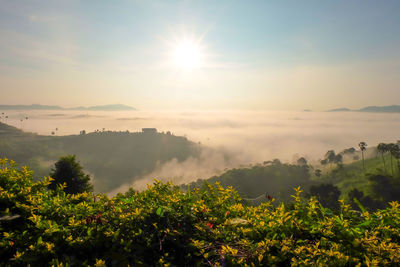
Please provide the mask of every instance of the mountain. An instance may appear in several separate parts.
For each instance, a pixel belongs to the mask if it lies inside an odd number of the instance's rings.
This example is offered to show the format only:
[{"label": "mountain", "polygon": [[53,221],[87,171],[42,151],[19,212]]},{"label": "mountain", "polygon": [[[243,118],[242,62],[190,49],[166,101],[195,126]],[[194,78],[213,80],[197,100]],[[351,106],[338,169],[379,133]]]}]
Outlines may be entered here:
[{"label": "mountain", "polygon": [[399,113],[400,111],[400,105],[393,105],[389,106],[372,106],[364,107],[364,108],[357,110],[361,112],[366,112],[389,113]]},{"label": "mountain", "polygon": [[65,108],[58,106],[54,106],[35,104],[31,104],[33,105],[0,105],[0,110],[83,110],[104,111],[121,111],[136,110],[135,108],[125,105],[120,104],[108,105],[85,107]]},{"label": "mountain", "polygon": [[33,105],[0,105],[0,110],[62,110],[63,108],[59,106],[54,106],[35,104],[31,104]]},{"label": "mountain", "polygon": [[353,110],[346,108],[339,108],[335,109],[327,110],[327,112],[347,112],[351,111],[356,112],[363,112],[382,113],[400,113],[400,105],[393,105],[389,106],[368,106],[357,110]]},{"label": "mountain", "polygon": [[135,108],[125,105],[120,104],[116,104],[114,105],[105,105],[99,106],[83,107],[71,108],[71,110],[85,110],[102,111],[121,111],[136,110]]},{"label": "mountain", "polygon": [[333,109],[326,111],[329,112],[344,112],[353,111],[347,108],[336,108],[338,109]]}]

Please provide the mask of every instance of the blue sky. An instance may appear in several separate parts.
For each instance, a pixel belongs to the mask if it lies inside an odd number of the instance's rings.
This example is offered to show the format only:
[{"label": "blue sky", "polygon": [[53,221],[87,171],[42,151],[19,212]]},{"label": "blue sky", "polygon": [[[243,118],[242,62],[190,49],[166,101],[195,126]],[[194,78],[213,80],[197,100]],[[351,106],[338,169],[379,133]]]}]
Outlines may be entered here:
[{"label": "blue sky", "polygon": [[[305,109],[322,110],[341,106],[360,107],[367,105],[381,105],[400,104],[400,1],[199,1],[10,1],[0,0],[0,86],[3,96],[0,104],[26,104],[37,103],[69,106],[123,103],[143,109]],[[188,70],[178,68],[171,63],[171,49],[184,38],[195,40],[202,48],[203,63],[196,68]]]}]

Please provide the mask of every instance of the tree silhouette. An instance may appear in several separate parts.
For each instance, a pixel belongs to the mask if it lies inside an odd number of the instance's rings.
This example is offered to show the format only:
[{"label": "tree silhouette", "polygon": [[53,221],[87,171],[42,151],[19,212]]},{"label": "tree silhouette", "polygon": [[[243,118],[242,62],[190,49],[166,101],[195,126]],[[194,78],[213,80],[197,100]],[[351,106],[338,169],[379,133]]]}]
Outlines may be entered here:
[{"label": "tree silhouette", "polygon": [[314,185],[310,187],[310,191],[309,195],[314,196],[316,197],[318,201],[322,204],[322,206],[329,208],[333,210],[338,210],[340,206],[338,201],[341,194],[339,188],[331,184],[323,184],[319,185]]},{"label": "tree silhouette", "polygon": [[384,153],[388,152],[387,151],[387,144],[383,143],[379,143],[377,147],[377,151],[381,153],[382,160],[384,165],[384,169],[386,173],[386,165],[384,155]]},{"label": "tree silhouette", "polygon": [[343,162],[343,158],[342,154],[337,154],[334,159],[334,163],[338,164],[336,165],[341,165]]},{"label": "tree silhouette", "polygon": [[397,149],[396,149],[392,152],[393,156],[396,160],[397,164],[398,173],[400,173],[400,161],[399,163],[400,155],[400,148],[398,144],[397,145]]},{"label": "tree silhouette", "polygon": [[366,142],[363,142],[363,141],[359,143],[359,146],[362,153],[362,156],[363,168],[365,172],[365,164],[364,151],[365,151],[367,146]]},{"label": "tree silhouette", "polygon": [[[361,211],[361,208],[367,208],[368,209],[374,211],[378,209],[381,209],[385,207],[385,203],[379,200],[374,199],[367,195],[364,195],[364,192],[357,189],[351,189],[353,190],[349,191],[348,196],[350,204],[354,210],[358,210]],[[359,206],[361,203],[362,207]]]},{"label": "tree silhouette", "polygon": [[337,154],[336,155],[334,150],[328,150],[325,155],[323,160],[320,161],[321,165],[331,164],[329,165],[336,164],[339,166],[343,163],[343,157],[342,153],[344,153],[344,152]]},{"label": "tree silhouette", "polygon": [[393,163],[393,157],[399,150],[399,146],[397,144],[391,143],[387,145],[387,149],[390,153],[391,170],[392,176],[394,176]]},{"label": "tree silhouette", "polygon": [[300,157],[297,161],[297,165],[302,166],[306,166],[308,162],[307,161],[304,157]]},{"label": "tree silhouette", "polygon": [[357,150],[353,147],[345,149],[339,154],[354,154],[356,151]]},{"label": "tree silhouette", "polygon": [[64,189],[65,193],[73,194],[85,192],[89,192],[93,190],[93,186],[89,183],[90,179],[90,176],[84,173],[82,167],[76,159],[75,155],[67,155],[69,156],[62,157],[55,163],[55,167],[50,174],[50,175],[54,180],[49,186],[50,189],[56,189],[57,185],[66,183],[66,187]]}]

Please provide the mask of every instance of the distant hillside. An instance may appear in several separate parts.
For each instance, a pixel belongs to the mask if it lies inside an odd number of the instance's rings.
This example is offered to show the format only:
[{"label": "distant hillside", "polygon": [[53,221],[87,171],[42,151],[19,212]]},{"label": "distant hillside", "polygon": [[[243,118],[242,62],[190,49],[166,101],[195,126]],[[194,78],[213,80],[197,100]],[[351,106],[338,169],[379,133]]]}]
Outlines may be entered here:
[{"label": "distant hillside", "polygon": [[59,106],[54,106],[35,104],[31,104],[33,105],[0,105],[0,110],[62,110],[63,108]]},{"label": "distant hillside", "polygon": [[343,112],[352,111],[350,109],[346,108],[336,108],[338,109],[333,109],[326,111],[329,112]]},{"label": "distant hillside", "polygon": [[0,122],[0,136],[7,136],[11,135],[18,134],[22,133],[22,131],[18,129],[17,128]]},{"label": "distant hillside", "polygon": [[104,105],[100,106],[84,107],[71,108],[71,110],[86,110],[103,111],[121,111],[132,110],[136,110],[135,108],[125,105],[120,104],[117,104],[113,105]]},{"label": "distant hillside", "polygon": [[0,138],[13,137],[28,137],[35,136],[35,134],[23,132],[23,131],[13,126],[8,125],[0,122]]},{"label": "distant hillside", "polygon": [[136,110],[135,108],[125,105],[120,104],[108,105],[97,106],[85,107],[65,108],[58,106],[52,106],[36,104],[31,104],[33,105],[0,105],[0,110],[83,110],[104,111],[119,111]]},{"label": "distant hillside", "polygon": [[390,106],[371,106],[365,107],[357,111],[364,112],[381,112],[396,113],[400,112],[400,105],[394,105]]},{"label": "distant hillside", "polygon": [[[311,186],[326,183],[332,184],[338,187],[342,193],[341,197],[346,199],[349,192],[353,189],[357,189],[364,192],[365,195],[371,195],[370,181],[367,179],[369,174],[396,173],[400,171],[396,161],[387,154],[384,157],[387,166],[384,166],[382,156],[375,153],[377,155],[370,158],[365,159],[365,171],[362,160],[357,160],[351,163],[338,165],[334,164],[330,166],[302,166],[290,164],[283,164],[279,162],[274,162],[264,165],[260,164],[252,167],[244,168],[231,169],[218,176],[215,176],[204,180],[200,179],[190,184],[190,188],[201,188],[205,182],[212,183],[218,182],[224,186],[233,186],[243,197],[252,199],[260,196],[266,193],[274,197],[279,201],[291,201],[292,188],[300,186],[306,193]],[[316,168],[322,168],[322,176],[318,177],[315,174]]]},{"label": "distant hillside", "polygon": [[370,183],[366,175],[373,174],[383,174],[381,173],[391,174],[393,168],[394,173],[398,173],[399,170],[397,166],[397,163],[393,162],[394,160],[390,158],[390,155],[385,155],[386,167],[383,163],[383,158],[378,154],[376,157],[372,157],[365,160],[365,171],[363,167],[362,159],[348,164],[345,164],[339,167],[333,165],[333,168],[326,170],[322,176],[318,178],[314,178],[318,181],[324,183],[332,183],[340,189],[342,193],[342,197],[346,198],[348,192],[355,188],[359,189],[368,195],[370,190],[369,185]]},{"label": "distant hillside", "polygon": [[400,113],[400,105],[392,105],[390,106],[370,106],[362,108],[357,110],[353,110],[346,108],[339,108],[335,109],[327,110],[327,112],[345,112],[349,111],[358,112],[364,112],[383,113]]},{"label": "distant hillside", "polygon": [[278,162],[266,165],[259,165],[248,168],[241,168],[229,170],[221,175],[212,177],[205,180],[199,180],[190,184],[190,188],[200,188],[205,181],[212,184],[218,182],[223,186],[233,186],[238,191],[241,196],[248,198],[255,198],[267,194],[272,196],[279,201],[290,201],[293,193],[293,188],[300,186],[307,191],[309,186],[312,182],[310,180],[309,168],[306,166],[301,166],[289,164],[282,164]]},{"label": "distant hillside", "polygon": [[201,152],[201,146],[188,140],[184,137],[176,136],[170,134],[154,133],[98,132],[80,135],[60,136],[43,136],[25,133],[13,127],[0,123],[0,156],[15,160],[19,164],[28,165],[34,170],[36,177],[47,176],[55,161],[61,156],[75,154],[87,172],[94,176],[94,183],[96,192],[109,192],[126,183],[130,183],[144,175],[152,172],[158,163],[163,163],[176,158],[179,162],[185,160],[189,157],[198,157]]}]

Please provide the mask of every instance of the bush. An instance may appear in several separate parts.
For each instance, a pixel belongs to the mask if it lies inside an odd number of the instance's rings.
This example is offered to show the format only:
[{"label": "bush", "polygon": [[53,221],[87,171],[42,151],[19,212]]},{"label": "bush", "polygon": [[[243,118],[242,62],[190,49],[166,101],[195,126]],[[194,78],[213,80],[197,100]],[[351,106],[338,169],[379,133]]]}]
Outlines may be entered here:
[{"label": "bush", "polygon": [[55,189],[58,185],[62,185],[65,183],[64,191],[67,193],[72,194],[87,192],[91,192],[93,190],[93,186],[89,183],[90,179],[90,176],[84,173],[81,165],[76,160],[76,155],[67,155],[69,156],[62,157],[55,163],[55,167],[50,175],[54,180],[49,186],[50,189]]},{"label": "bush", "polygon": [[33,182],[31,172],[25,168],[19,169],[6,160],[0,160],[0,230],[2,237],[0,241],[0,257],[4,265],[28,265],[37,266],[54,264],[87,265],[103,264],[112,265],[176,265],[180,266],[217,265],[240,265],[249,264],[258,266],[283,265],[329,265],[333,266],[380,265],[400,265],[400,205],[392,201],[389,208],[372,213],[354,211],[342,201],[337,215],[321,206],[316,199],[302,200],[300,188],[296,189],[291,209],[282,204],[274,208],[273,201],[254,207],[241,205],[241,199],[232,187],[223,188],[219,185],[209,185],[203,190],[198,189],[184,192],[174,185],[157,182],[141,193],[131,191],[126,195],[120,194],[113,198],[86,192],[79,194],[65,194],[61,185],[54,190],[47,190],[50,179]]}]

